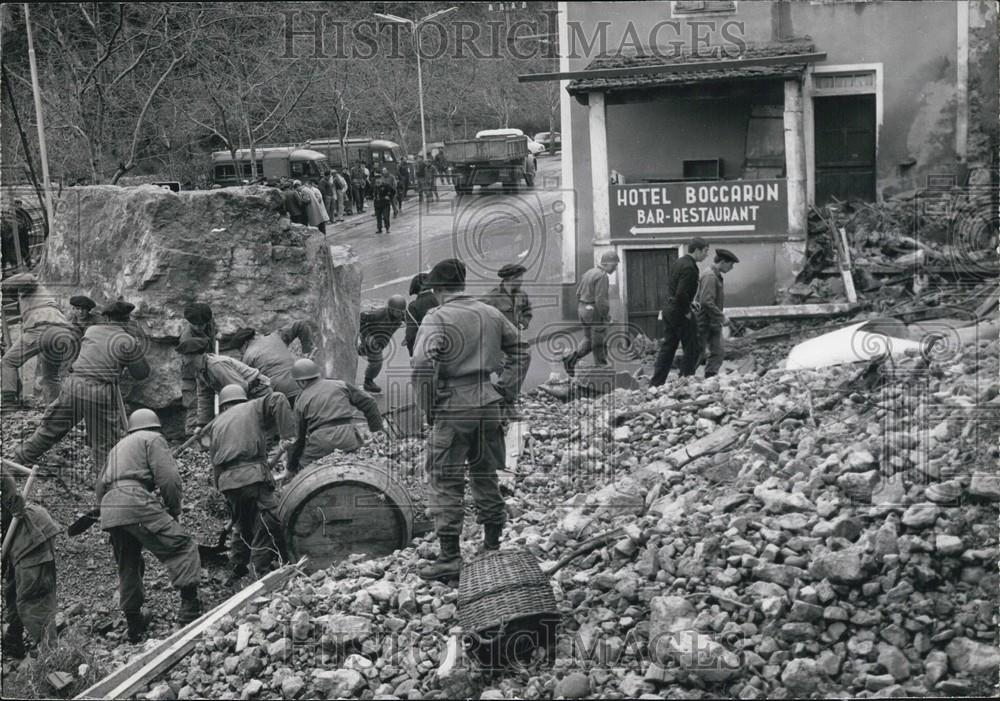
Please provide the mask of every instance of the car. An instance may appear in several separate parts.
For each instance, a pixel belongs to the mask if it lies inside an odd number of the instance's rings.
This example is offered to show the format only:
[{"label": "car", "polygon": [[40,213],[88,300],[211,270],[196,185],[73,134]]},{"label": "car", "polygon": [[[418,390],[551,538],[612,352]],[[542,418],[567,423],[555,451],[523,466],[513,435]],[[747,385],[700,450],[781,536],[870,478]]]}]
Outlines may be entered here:
[{"label": "car", "polygon": [[555,152],[561,150],[561,134],[558,132],[539,132],[534,135],[534,140],[539,143],[545,145],[548,152]]}]

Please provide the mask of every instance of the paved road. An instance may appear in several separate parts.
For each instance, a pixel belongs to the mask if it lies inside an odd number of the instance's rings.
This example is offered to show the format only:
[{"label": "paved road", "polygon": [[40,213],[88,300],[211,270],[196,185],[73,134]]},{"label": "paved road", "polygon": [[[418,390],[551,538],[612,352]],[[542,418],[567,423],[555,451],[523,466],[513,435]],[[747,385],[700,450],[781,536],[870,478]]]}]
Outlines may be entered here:
[{"label": "paved road", "polygon": [[[415,193],[410,195],[389,234],[377,235],[370,202],[365,212],[327,230],[330,241],[350,245],[361,261],[363,277],[362,298],[379,302],[394,294],[406,295],[412,276],[447,257],[459,257],[468,265],[468,291],[480,295],[497,284],[496,270],[506,263],[519,262],[528,268],[524,286],[533,301],[534,319],[526,338],[533,340],[536,334],[560,322],[561,221],[560,160],[558,156],[540,158],[535,187],[504,194],[496,185],[458,198],[448,184],[439,186],[440,200],[421,212]],[[401,346],[402,332],[398,332],[378,384],[408,385],[409,357]],[[534,348],[532,364],[525,390],[545,380],[554,368],[542,355],[552,355],[541,348]],[[360,361],[357,381],[361,382],[365,361]],[[395,407],[401,399],[392,398],[390,404]]]}]

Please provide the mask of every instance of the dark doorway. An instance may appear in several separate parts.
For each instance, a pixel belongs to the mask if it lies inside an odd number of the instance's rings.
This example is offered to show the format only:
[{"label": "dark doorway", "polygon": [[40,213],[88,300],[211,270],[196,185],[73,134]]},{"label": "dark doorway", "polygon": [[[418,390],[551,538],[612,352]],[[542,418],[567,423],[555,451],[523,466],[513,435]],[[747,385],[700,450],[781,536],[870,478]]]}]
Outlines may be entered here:
[{"label": "dark doorway", "polygon": [[666,301],[667,276],[673,263],[677,258],[677,250],[668,248],[625,250],[625,264],[628,322],[639,329],[649,338],[656,339],[661,335],[658,320],[658,316]]},{"label": "dark doorway", "polygon": [[848,95],[814,98],[815,172],[815,200],[820,207],[836,198],[840,200],[856,199],[869,202],[875,200],[876,184],[876,95]]}]

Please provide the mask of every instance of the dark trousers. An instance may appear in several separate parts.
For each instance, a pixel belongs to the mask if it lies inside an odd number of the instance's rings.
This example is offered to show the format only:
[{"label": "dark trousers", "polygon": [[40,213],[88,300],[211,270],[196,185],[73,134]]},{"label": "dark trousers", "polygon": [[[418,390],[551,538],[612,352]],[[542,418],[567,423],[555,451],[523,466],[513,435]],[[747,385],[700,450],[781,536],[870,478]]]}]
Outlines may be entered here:
[{"label": "dark trousers", "polygon": [[365,382],[372,382],[379,375],[383,366],[383,353],[381,348],[377,348],[367,347],[365,355],[367,361],[367,365],[364,376]]},{"label": "dark trousers", "polygon": [[359,184],[354,186],[352,183],[351,191],[351,195],[355,210],[358,213],[364,212],[365,208],[364,186]]},{"label": "dark trousers", "polygon": [[654,373],[650,381],[650,386],[659,386],[664,383],[672,366],[678,346],[682,344],[684,352],[680,376],[689,376],[693,375],[700,359],[701,348],[696,320],[691,317],[686,317],[673,323],[667,322],[665,337],[660,347],[655,363]]},{"label": "dark trousers", "polygon": [[0,360],[0,390],[5,401],[15,401],[20,393],[19,369],[32,358],[38,357],[38,367],[39,383],[43,400],[46,406],[57,398],[60,386],[59,374],[69,361],[74,360],[79,350],[81,341],[78,334],[72,327],[56,324],[39,324],[23,332],[20,338],[9,347]]},{"label": "dark trousers", "polygon": [[437,415],[428,440],[428,462],[430,489],[430,508],[434,518],[435,530],[439,538],[459,536],[462,531],[464,516],[464,497],[467,465],[469,483],[477,514],[477,522],[481,524],[503,524],[505,520],[505,504],[500,491],[496,470],[504,469],[506,452],[501,419],[501,402],[495,402],[486,406],[469,411],[457,412],[442,411]]},{"label": "dark trousers", "polygon": [[390,229],[390,212],[391,206],[389,201],[379,201],[374,203],[375,212],[377,221],[377,232],[381,232],[384,228],[387,233]]},{"label": "dark trousers", "polygon": [[143,579],[145,563],[142,553],[143,549],[150,551],[166,568],[170,576],[171,584],[177,589],[197,585],[200,580],[200,558],[196,541],[173,519],[165,512],[160,516],[148,522],[118,526],[108,529],[110,539],[118,569],[120,607],[124,613],[138,613],[144,602],[144,588]]},{"label": "dark trousers", "polygon": [[[57,609],[56,572],[52,540],[49,540],[12,567],[6,566],[3,596],[7,619],[13,635],[19,636],[26,630],[37,644],[54,642],[56,635],[55,617]],[[46,553],[36,552],[40,549],[46,549],[49,557],[45,562],[35,562]]]},{"label": "dark trousers", "polygon": [[579,318],[583,326],[584,338],[575,351],[568,356],[567,361],[571,367],[575,367],[579,360],[593,352],[595,363],[599,365],[607,365],[606,340],[608,321],[602,317],[593,309],[593,305],[579,304],[578,309]]},{"label": "dark trousers", "polygon": [[230,562],[234,569],[252,564],[258,577],[269,572],[276,555],[282,561],[287,561],[287,552],[280,520],[277,515],[277,503],[274,487],[264,481],[224,491],[236,529],[232,539],[230,551]]}]

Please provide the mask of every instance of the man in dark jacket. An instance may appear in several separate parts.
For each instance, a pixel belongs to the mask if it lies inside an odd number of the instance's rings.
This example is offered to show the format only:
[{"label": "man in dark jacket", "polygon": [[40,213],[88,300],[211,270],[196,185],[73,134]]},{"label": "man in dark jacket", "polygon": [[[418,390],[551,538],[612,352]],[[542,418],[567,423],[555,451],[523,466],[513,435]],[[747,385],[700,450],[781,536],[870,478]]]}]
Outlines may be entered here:
[{"label": "man in dark jacket", "polygon": [[420,325],[427,312],[438,305],[439,303],[431,288],[427,285],[428,273],[418,273],[411,281],[409,295],[416,297],[407,306],[405,320],[404,345],[407,349],[412,358],[414,342]]},{"label": "man in dark jacket", "polygon": [[388,345],[393,335],[403,323],[406,307],[406,302],[402,295],[393,295],[387,301],[384,307],[361,312],[358,345],[358,354],[367,357],[368,364],[364,376],[364,390],[371,393],[381,393],[381,389],[374,381],[382,369],[383,359],[383,351]]},{"label": "man in dark jacket", "polygon": [[[184,316],[188,323],[188,327],[181,331],[178,348],[189,345],[187,342],[199,339],[206,341],[208,350],[214,350],[213,345],[217,332],[213,317],[213,313],[209,305],[202,303],[193,303],[184,308]],[[187,435],[192,435],[198,427],[197,384],[197,369],[194,362],[194,355],[182,354],[181,367],[181,391],[182,405],[185,411],[185,431]]]},{"label": "man in dark jacket", "polygon": [[709,246],[703,238],[693,238],[689,244],[687,253],[679,259],[671,270],[667,282],[668,292],[666,305],[661,313],[665,327],[665,336],[657,356],[650,386],[659,386],[664,383],[672,366],[678,345],[683,345],[684,356],[681,371],[682,376],[693,375],[699,361],[701,351],[697,325],[692,308],[697,293],[699,278],[698,264],[707,257]]},{"label": "man in dark jacket", "polygon": [[390,213],[395,196],[395,189],[380,174],[375,176],[372,196],[377,222],[377,233],[382,233],[383,226],[387,235],[390,231]]},{"label": "man in dark jacket", "polygon": [[309,220],[308,211],[311,200],[307,192],[304,191],[303,186],[299,181],[294,181],[291,187],[283,191],[284,207],[289,216],[291,222],[304,225],[309,225]]},{"label": "man in dark jacket", "polygon": [[17,531],[13,534],[9,553],[4,564],[3,600],[8,625],[1,641],[4,658],[23,658],[25,654],[24,633],[26,629],[33,641],[41,647],[56,641],[55,615],[57,610],[56,575],[54,541],[61,528],[41,506],[26,503],[12,476],[4,469],[0,489],[2,504],[2,534],[6,537],[14,517],[18,517]]},{"label": "man in dark jacket", "polygon": [[[496,308],[521,332],[527,330],[533,315],[529,296],[522,290],[522,278],[527,269],[523,265],[515,264],[507,264],[498,269],[498,276],[501,280],[501,284],[489,291],[482,301]],[[527,360],[519,364],[519,374],[516,388],[519,393],[530,366],[530,355]],[[504,364],[496,370],[498,374],[502,374],[507,365],[509,359],[505,356]]]}]

